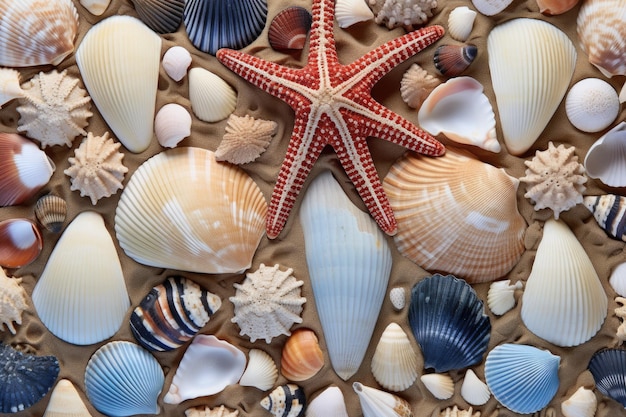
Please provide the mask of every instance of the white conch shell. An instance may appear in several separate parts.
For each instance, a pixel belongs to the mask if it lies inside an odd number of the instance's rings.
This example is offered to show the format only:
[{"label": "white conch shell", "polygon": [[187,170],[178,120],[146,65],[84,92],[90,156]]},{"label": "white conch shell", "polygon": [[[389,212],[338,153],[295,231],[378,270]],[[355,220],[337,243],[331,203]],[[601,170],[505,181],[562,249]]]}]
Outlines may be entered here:
[{"label": "white conch shell", "polygon": [[225,119],[235,110],[237,99],[237,93],[229,84],[220,77],[212,72],[202,68],[196,67],[189,70],[189,97],[191,104],[192,110],[199,119],[206,122],[216,122]]},{"label": "white conch shell", "polygon": [[14,99],[19,98],[24,96],[24,92],[21,86],[20,80],[21,76],[18,70],[6,68],[0,68],[0,109],[5,104]]},{"label": "white conch shell", "polygon": [[626,261],[616,266],[612,272],[610,277],[609,282],[611,286],[616,293],[622,297],[626,297]]},{"label": "white conch shell", "polygon": [[620,104],[618,95],[616,91],[610,84],[603,80],[598,78],[587,78],[577,82],[568,92],[565,103],[566,114],[570,122],[578,129],[584,132],[599,132],[610,126],[617,117],[620,109]]},{"label": "white conch shell", "polygon": [[80,0],[80,4],[88,10],[92,14],[96,16],[100,16],[105,12],[111,1],[112,0]]},{"label": "white conch shell", "polygon": [[366,21],[374,19],[374,14],[367,4],[365,0],[337,0],[335,6],[335,17],[340,28],[346,28],[360,22]]},{"label": "white conch shell", "polygon": [[423,384],[434,397],[440,400],[450,399],[454,393],[454,383],[452,379],[449,375],[445,374],[439,374],[435,373],[433,374],[426,374],[421,376],[420,379]]},{"label": "white conch shell", "polygon": [[619,187],[626,186],[626,122],[621,122],[614,127],[592,144],[587,153],[584,160],[584,166],[586,173],[589,177],[598,179],[607,185],[614,187]]},{"label": "white conch shell", "polygon": [[485,382],[479,379],[473,370],[469,369],[466,372],[461,388],[461,397],[469,404],[479,406],[485,404],[491,396],[489,389]]},{"label": "white conch shell", "polygon": [[191,135],[192,118],[188,111],[181,105],[174,103],[170,103],[163,106],[157,113],[154,123],[155,134],[159,143],[164,147],[172,148],[185,138]]},{"label": "white conch shell", "polygon": [[178,81],[182,80],[187,73],[188,69],[191,64],[192,60],[191,54],[183,46],[173,46],[166,51],[162,59],[162,65],[165,71],[173,80]]},{"label": "white conch shell", "polygon": [[596,396],[592,390],[581,386],[566,400],[561,403],[561,411],[565,417],[592,417],[595,415],[597,407],[597,400]]},{"label": "white conch shell", "polygon": [[94,26],[86,34],[76,52],[76,60],[85,85],[94,103],[115,135],[129,151],[136,153],[144,151],[149,145],[154,133],[153,126],[159,69],[161,45],[161,38],[138,19],[128,16],[111,16]]},{"label": "white conch shell", "polygon": [[306,409],[305,414],[306,417],[348,417],[345,401],[342,391],[337,386],[331,386],[327,388],[310,402]]},{"label": "white conch shell", "polygon": [[472,0],[473,4],[480,13],[487,16],[493,16],[501,12],[509,6],[514,0]]},{"label": "white conch shell", "polygon": [[272,388],[278,378],[278,370],[276,364],[270,355],[264,351],[257,349],[251,349],[248,353],[249,358],[247,367],[239,381],[239,385],[246,386],[252,386],[261,390],[266,391]]},{"label": "white conch shell", "polygon": [[372,358],[371,365],[372,374],[378,383],[384,388],[391,391],[402,391],[410,387],[415,381],[418,375],[417,356],[406,333],[397,323],[390,323],[385,329],[382,334]]},{"label": "white conch shell", "polygon": [[466,6],[460,6],[451,11],[448,17],[448,33],[452,38],[461,42],[465,42],[471,33],[477,13]]},{"label": "white conch shell", "polygon": [[542,239],[537,249],[535,260],[523,295],[521,318],[528,329],[538,336],[558,346],[576,346],[585,342],[595,335],[602,325],[607,314],[607,297],[594,267],[584,249],[570,229],[561,221],[549,219],[544,226]]},{"label": "white conch shell", "polygon": [[[487,40],[489,60],[489,66],[505,144],[511,154],[520,155],[526,152],[533,144],[547,125],[564,97],[573,74],[576,62],[576,49],[566,34],[551,24],[543,21],[527,18],[517,18],[496,26],[490,33]],[[519,47],[512,48],[511,44]]]},{"label": "white conch shell", "polygon": [[78,391],[70,381],[66,379],[60,379],[57,383],[52,392],[49,402],[43,415],[43,417],[92,417],[79,395]]},{"label": "white conch shell", "polygon": [[405,400],[397,396],[384,391],[363,385],[359,382],[355,382],[352,387],[358,395],[363,413],[363,417],[412,417],[411,405]]},{"label": "white conch shell", "polygon": [[512,285],[510,280],[505,280],[503,281],[499,281],[493,282],[490,286],[488,293],[487,303],[491,311],[495,315],[502,315],[504,314],[515,306],[515,300],[514,293],[516,289],[521,289],[523,285],[522,281],[519,281]]}]

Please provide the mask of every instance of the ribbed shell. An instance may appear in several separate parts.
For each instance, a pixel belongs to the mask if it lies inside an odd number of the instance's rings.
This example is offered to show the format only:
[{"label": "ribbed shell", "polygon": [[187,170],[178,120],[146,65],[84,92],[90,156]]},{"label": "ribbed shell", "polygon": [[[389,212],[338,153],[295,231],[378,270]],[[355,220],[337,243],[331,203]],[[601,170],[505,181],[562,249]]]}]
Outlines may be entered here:
[{"label": "ribbed shell", "polygon": [[409,402],[398,396],[375,388],[363,385],[359,382],[355,382],[352,387],[358,396],[364,417],[411,417],[413,416]]},{"label": "ribbed shell", "polygon": [[443,75],[450,77],[458,76],[468,68],[477,56],[477,47],[473,45],[441,45],[435,50],[434,57],[434,63],[437,70]]},{"label": "ribbed shell", "polygon": [[266,392],[273,387],[278,377],[278,370],[276,364],[271,356],[267,353],[259,349],[251,349],[248,353],[248,364],[239,382],[239,385],[246,386],[252,386]]},{"label": "ribbed shell", "polygon": [[43,417],[92,417],[80,396],[77,390],[69,380],[61,378],[54,388],[50,397],[49,402],[43,415]]},{"label": "ribbed shell", "polygon": [[605,349],[595,353],[590,360],[588,368],[592,374],[598,391],[604,395],[618,402],[626,408],[626,350],[620,349]]},{"label": "ribbed shell", "polygon": [[448,32],[453,39],[464,42],[468,39],[471,33],[477,13],[476,11],[470,9],[466,6],[459,6],[451,11],[448,17]]},{"label": "ribbed shell", "polygon": [[291,6],[278,13],[271,21],[268,31],[268,37],[270,45],[273,49],[280,50],[299,50],[303,49],[312,23],[312,15],[307,9],[297,6]]},{"label": "ribbed shell", "polygon": [[309,329],[302,328],[294,331],[285,343],[283,347],[281,361],[281,374],[290,381],[304,381],[312,377],[319,372],[324,365],[324,354],[319,345],[318,339],[314,332]]},{"label": "ribbed shell", "polygon": [[377,382],[384,388],[391,391],[402,391],[410,387],[415,381],[418,375],[417,356],[406,333],[397,323],[390,323],[383,332],[374,352],[371,363],[371,367],[372,373]]},{"label": "ribbed shell", "polygon": [[12,218],[0,222],[0,266],[8,268],[17,268],[28,265],[38,257],[43,247],[43,240],[40,232],[36,224],[27,219],[21,218]]},{"label": "ribbed shell", "polygon": [[61,197],[52,194],[48,194],[38,199],[34,209],[35,216],[41,225],[51,232],[56,233],[61,231],[67,215],[67,202]]},{"label": "ribbed shell", "polygon": [[592,144],[587,153],[584,160],[584,167],[587,175],[592,178],[598,178],[605,184],[614,187],[621,187],[626,186],[626,147],[626,122],[620,122],[614,127]]},{"label": "ribbed shell", "polygon": [[189,98],[191,103],[192,111],[200,120],[213,123],[227,118],[236,109],[237,93],[229,84],[216,74],[203,68],[196,67],[189,70]]},{"label": "ribbed shell", "polygon": [[597,196],[587,196],[583,198],[583,205],[593,214],[596,221],[601,228],[611,237],[618,240],[626,241],[626,224],[623,222],[626,217],[626,197],[621,196],[614,194],[608,194]]},{"label": "ribbed shell", "polygon": [[181,24],[183,17],[183,12],[185,4],[185,0],[132,0],[140,19],[149,27],[156,32],[163,34],[175,32]]}]

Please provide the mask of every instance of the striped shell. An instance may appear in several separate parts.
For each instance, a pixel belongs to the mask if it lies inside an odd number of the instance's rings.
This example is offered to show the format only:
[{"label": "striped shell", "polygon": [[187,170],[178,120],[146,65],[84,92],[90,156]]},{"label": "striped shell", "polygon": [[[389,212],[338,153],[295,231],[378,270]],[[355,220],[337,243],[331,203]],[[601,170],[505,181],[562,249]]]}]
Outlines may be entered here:
[{"label": "striped shell", "polygon": [[477,56],[477,47],[473,45],[441,45],[435,50],[434,57],[434,63],[437,70],[443,75],[450,77],[458,76],[468,68]]},{"label": "striped shell", "polygon": [[267,396],[262,399],[260,403],[262,407],[269,411],[274,417],[299,417],[304,416],[306,405],[306,399],[304,391],[300,386],[293,384],[280,385]]},{"label": "striped shell", "polygon": [[52,194],[48,194],[38,199],[34,209],[35,216],[41,225],[51,232],[58,233],[61,231],[67,215],[67,202],[61,197]]},{"label": "striped shell", "polygon": [[324,355],[315,332],[309,329],[302,328],[294,331],[288,339],[282,349],[281,366],[281,372],[284,377],[291,381],[303,381],[309,379],[319,372],[324,365]]},{"label": "striped shell", "polygon": [[247,366],[242,376],[239,381],[239,385],[246,386],[252,386],[263,391],[267,391],[273,387],[278,377],[278,370],[276,364],[271,356],[267,353],[259,349],[251,349],[248,353],[249,358]]},{"label": "striped shell", "polygon": [[40,232],[36,224],[27,219],[21,218],[12,218],[0,222],[0,266],[8,268],[18,268],[29,264],[35,260],[39,255],[43,247],[43,240]]},{"label": "striped shell", "polygon": [[312,23],[312,18],[311,14],[307,9],[297,6],[293,6],[282,10],[271,21],[268,31],[268,38],[271,47],[276,50],[299,50],[303,49]]},{"label": "striped shell", "polygon": [[593,215],[599,226],[611,237],[618,240],[626,241],[626,225],[624,221],[626,217],[626,197],[613,194],[608,194],[597,196],[587,196],[583,198],[583,204]]},{"label": "striped shell", "polygon": [[593,376],[598,391],[604,395],[618,402],[626,408],[626,351],[622,349],[604,349],[595,353],[590,360],[588,367]]},{"label": "striped shell", "polygon": [[374,377],[379,384],[384,388],[391,391],[402,391],[410,387],[415,381],[418,375],[417,356],[406,333],[397,323],[390,323],[383,332],[374,352],[371,363],[371,370]]},{"label": "striped shell", "polygon": [[237,96],[237,92],[225,81],[221,77],[210,71],[196,66],[189,71],[189,97],[193,113],[202,121],[213,123],[224,119],[231,115],[236,108]]},{"label": "striped shell", "polygon": [[163,34],[175,32],[181,24],[183,17],[183,12],[185,4],[185,0],[131,0],[134,6],[140,19],[149,27],[157,33]]}]

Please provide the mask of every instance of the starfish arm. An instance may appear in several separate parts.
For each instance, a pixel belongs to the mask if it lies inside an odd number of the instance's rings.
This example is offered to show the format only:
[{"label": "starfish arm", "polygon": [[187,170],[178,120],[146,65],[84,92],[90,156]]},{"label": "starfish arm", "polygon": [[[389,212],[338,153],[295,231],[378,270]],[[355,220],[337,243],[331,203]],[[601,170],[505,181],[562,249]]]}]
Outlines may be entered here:
[{"label": "starfish arm", "polygon": [[308,63],[312,66],[317,66],[321,55],[325,55],[331,61],[338,62],[335,42],[334,37],[334,32],[335,0],[319,0],[313,1],[312,10],[313,21],[309,33],[309,52]]}]

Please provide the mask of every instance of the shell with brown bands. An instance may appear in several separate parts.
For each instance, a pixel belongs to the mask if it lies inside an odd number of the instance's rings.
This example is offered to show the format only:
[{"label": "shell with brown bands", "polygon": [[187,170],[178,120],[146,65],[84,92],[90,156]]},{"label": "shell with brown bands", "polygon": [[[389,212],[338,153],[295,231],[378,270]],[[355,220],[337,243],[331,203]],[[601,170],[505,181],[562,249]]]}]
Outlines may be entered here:
[{"label": "shell with brown bands", "polygon": [[54,233],[58,233],[62,230],[67,214],[67,202],[62,198],[51,193],[40,198],[35,205],[34,212],[37,219],[46,229]]}]

